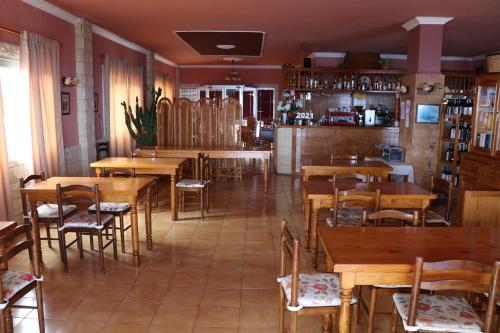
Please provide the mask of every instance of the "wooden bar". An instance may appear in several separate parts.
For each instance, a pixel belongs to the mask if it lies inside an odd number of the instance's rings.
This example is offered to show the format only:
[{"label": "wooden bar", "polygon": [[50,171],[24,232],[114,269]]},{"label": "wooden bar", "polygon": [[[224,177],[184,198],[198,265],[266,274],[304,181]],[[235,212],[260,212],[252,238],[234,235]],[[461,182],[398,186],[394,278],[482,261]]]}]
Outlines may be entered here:
[{"label": "wooden bar", "polygon": [[302,156],[323,156],[331,154],[343,155],[348,154],[356,154],[362,158],[366,156],[380,156],[380,150],[375,146],[381,144],[393,144],[397,145],[399,141],[399,128],[393,127],[368,127],[346,126],[278,126],[275,130],[275,163],[278,174],[295,174],[300,173],[301,163]]}]

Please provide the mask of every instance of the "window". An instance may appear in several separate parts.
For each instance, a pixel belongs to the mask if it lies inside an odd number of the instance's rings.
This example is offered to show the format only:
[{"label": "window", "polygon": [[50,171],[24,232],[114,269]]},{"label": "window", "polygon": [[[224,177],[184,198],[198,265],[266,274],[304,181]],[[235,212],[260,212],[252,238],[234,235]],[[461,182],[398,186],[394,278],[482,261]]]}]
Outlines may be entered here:
[{"label": "window", "polygon": [[197,88],[188,88],[184,87],[184,88],[181,87],[179,91],[179,94],[180,98],[186,98],[194,102],[196,102],[199,98],[199,89]]}]

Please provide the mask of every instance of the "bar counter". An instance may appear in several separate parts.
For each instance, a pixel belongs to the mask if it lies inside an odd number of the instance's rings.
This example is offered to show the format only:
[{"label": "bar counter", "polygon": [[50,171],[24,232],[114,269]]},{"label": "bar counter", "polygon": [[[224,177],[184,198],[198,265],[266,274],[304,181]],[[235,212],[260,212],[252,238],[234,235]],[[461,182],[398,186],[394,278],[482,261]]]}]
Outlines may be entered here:
[{"label": "bar counter", "polygon": [[381,144],[393,144],[397,145],[399,142],[399,127],[371,127],[349,126],[298,126],[280,125],[275,128],[274,133],[275,150],[274,161],[276,168],[278,174],[293,174],[300,173],[301,159],[304,156],[315,156],[333,154],[339,155],[352,154],[357,154],[362,157],[371,156],[380,156],[380,152],[376,145]]}]

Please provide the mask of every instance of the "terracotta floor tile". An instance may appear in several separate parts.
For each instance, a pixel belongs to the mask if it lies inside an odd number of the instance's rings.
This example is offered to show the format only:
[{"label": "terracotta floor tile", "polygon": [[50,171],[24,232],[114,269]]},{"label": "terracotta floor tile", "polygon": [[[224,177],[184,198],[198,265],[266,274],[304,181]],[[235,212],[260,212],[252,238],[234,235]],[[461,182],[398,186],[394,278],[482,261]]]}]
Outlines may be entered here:
[{"label": "terracotta floor tile", "polygon": [[121,303],[114,312],[111,317],[109,321],[111,323],[127,323],[148,324],[150,323],[159,306],[159,305],[147,303],[142,303],[137,301],[131,302],[126,301]]},{"label": "terracotta floor tile", "polygon": [[242,275],[231,275],[213,274],[209,274],[206,286],[207,288],[222,289],[240,289],[242,285]]},{"label": "terracotta floor tile", "polygon": [[93,288],[89,290],[85,298],[86,300],[105,301],[109,300],[112,301],[121,301],[125,299],[131,287],[129,284],[116,284],[96,283]]},{"label": "terracotta floor tile", "polygon": [[243,275],[242,286],[243,289],[277,289],[276,274],[252,274],[250,275]]},{"label": "terracotta floor tile", "polygon": [[191,288],[196,287],[204,287],[207,279],[206,274],[195,273],[189,272],[176,272],[173,276],[168,286],[175,287],[187,287]]},{"label": "terracotta floor tile", "polygon": [[239,331],[235,328],[228,328],[210,327],[195,327],[193,333],[236,333]]},{"label": "terracotta floor tile", "polygon": [[151,325],[148,330],[147,332],[150,333],[192,333],[194,328],[190,327],[174,326],[166,324],[165,326],[155,325]]},{"label": "terracotta floor tile", "polygon": [[114,301],[103,301],[83,300],[76,308],[71,315],[71,319],[76,320],[100,322],[108,321],[113,313],[117,307],[119,303]]},{"label": "terracotta floor tile", "polygon": [[275,290],[257,289],[243,289],[241,292],[241,306],[246,307],[268,307],[273,304],[278,304],[278,289],[276,288]]},{"label": "terracotta floor tile", "polygon": [[104,328],[102,332],[105,333],[125,333],[123,332],[130,333],[147,333],[149,325],[130,323],[120,323],[118,324],[107,324]]},{"label": "terracotta floor tile", "polygon": [[164,296],[161,301],[162,304],[171,304],[192,305],[197,305],[200,303],[204,290],[203,288],[180,288],[170,287],[166,291]]},{"label": "terracotta floor tile", "polygon": [[56,330],[56,333],[95,333],[102,332],[104,329],[105,323],[96,321],[87,321],[71,320],[69,321],[65,321],[60,324]]},{"label": "terracotta floor tile", "polygon": [[205,307],[201,306],[199,310],[195,325],[198,327],[238,327],[238,323],[239,307],[229,307],[211,306]]},{"label": "terracotta floor tile", "polygon": [[241,291],[237,289],[231,290],[233,289],[205,289],[205,291],[201,301],[201,306],[221,306],[240,307],[240,299]]},{"label": "terracotta floor tile", "polygon": [[141,302],[145,303],[154,304],[160,304],[160,303],[166,292],[168,286],[158,285],[134,285],[128,292],[126,296],[125,301]]},{"label": "terracotta floor tile", "polygon": [[[15,328],[14,329],[14,333],[35,333],[39,332],[39,324],[38,319],[33,319],[27,318],[16,324],[14,321]],[[45,320],[45,333],[54,333],[59,325],[60,325],[60,321],[49,320]]]},{"label": "terracotta floor tile", "polygon": [[239,326],[242,328],[252,328],[256,329],[265,328],[277,328],[279,323],[278,318],[278,313],[277,308],[265,308],[245,307],[241,307],[240,309]]},{"label": "terracotta floor tile", "polygon": [[197,306],[182,305],[174,304],[163,304],[159,306],[159,307],[153,319],[152,324],[162,326],[183,326],[190,327],[194,326],[195,321],[198,310]]}]

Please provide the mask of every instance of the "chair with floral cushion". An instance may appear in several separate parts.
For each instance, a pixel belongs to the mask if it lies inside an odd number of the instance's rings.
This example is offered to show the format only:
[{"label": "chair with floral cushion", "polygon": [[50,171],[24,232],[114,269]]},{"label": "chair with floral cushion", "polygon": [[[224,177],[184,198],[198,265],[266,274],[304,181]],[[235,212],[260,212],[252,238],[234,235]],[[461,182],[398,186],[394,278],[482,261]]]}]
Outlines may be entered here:
[{"label": "chair with floral cushion", "polygon": [[[40,237],[40,240],[47,240],[49,248],[52,248],[52,240],[58,240],[58,237],[51,237],[51,229],[57,230],[58,213],[58,208],[56,204],[44,203],[37,207],[38,220],[40,225],[45,225],[46,233],[46,237]],[[26,224],[30,224],[31,214],[27,200],[26,194],[21,192],[21,199],[24,223]],[[30,175],[25,178],[19,178],[19,184],[20,188],[25,188],[25,185],[33,181],[45,181],[45,175],[43,171],[38,175],[34,174]],[[64,217],[68,217],[76,212],[76,206],[72,205],[63,205],[63,213]]]},{"label": "chair with floral cushion", "polygon": [[[105,274],[104,259],[104,249],[110,245],[113,247],[114,261],[118,260],[117,259],[116,229],[114,216],[110,214],[105,214],[98,210],[93,213],[88,212],[89,207],[93,205],[96,207],[101,207],[101,203],[99,197],[99,188],[97,184],[92,187],[81,185],[71,185],[63,187],[59,184],[56,185],[58,208],[60,212],[64,204],[70,203],[77,207],[77,213],[64,219],[61,213],[58,222],[59,243],[61,255],[64,267],[64,271],[68,273],[67,248],[77,242],[80,258],[83,259],[83,247],[82,234],[96,235],[98,239],[98,246],[101,272]],[[65,235],[70,232],[76,233],[76,239],[67,245]],[[113,237],[104,244],[105,231],[111,229]]]},{"label": "chair with floral cushion", "polygon": [[[13,322],[11,309],[19,307],[37,309],[38,320],[39,324],[39,331],[43,333],[45,329],[42,290],[42,283],[43,277],[34,273],[39,270],[38,262],[31,261],[31,272],[21,272],[8,269],[8,261],[18,254],[26,250],[32,251],[33,242],[30,237],[31,225],[27,224],[22,224],[1,235],[0,242],[0,332],[13,333]],[[16,305],[18,301],[29,293],[35,288],[36,306]],[[38,265],[36,270],[34,265]]]},{"label": "chair with floral cushion", "polygon": [[[396,333],[398,320],[400,317],[406,332],[424,331],[431,332],[445,332],[468,333],[480,332],[491,333],[494,329],[495,304],[500,286],[500,260],[495,261],[492,266],[470,261],[455,260],[436,262],[424,262],[423,257],[417,257],[415,263],[411,293],[397,293],[393,295],[394,307],[391,328],[391,333]],[[466,299],[461,296],[455,296],[456,291],[480,293],[487,292],[495,297],[489,297],[484,320],[480,317]],[[420,295],[420,289],[440,292],[438,293]],[[454,291],[454,296],[443,294],[443,291]]]},{"label": "chair with floral cushion", "polygon": [[[128,203],[100,202],[100,212],[104,214],[109,214],[119,218],[119,226],[115,227],[120,231],[121,249],[122,253],[125,253],[125,231],[131,228],[131,224],[130,223],[125,227],[124,215],[130,212],[131,208],[130,204]],[[96,214],[96,206],[95,204],[88,208],[90,213]],[[93,248],[93,241],[91,241],[91,245]]]},{"label": "chair with floral cushion", "polygon": [[200,192],[200,200],[201,220],[204,220],[204,210],[205,206],[208,214],[209,208],[209,195],[208,186],[210,182],[209,180],[209,165],[210,161],[209,156],[204,154],[200,153],[196,161],[196,164],[198,179],[183,179],[179,181],[176,185],[180,199],[180,206],[182,211],[184,211],[185,196],[185,192]]},{"label": "chair with floral cushion", "polygon": [[368,210],[375,212],[378,210],[381,192],[378,188],[376,191],[371,191],[355,189],[344,190],[342,191],[337,188],[335,188],[334,204],[332,209],[333,213],[333,218],[330,226],[336,227],[337,225],[346,226],[358,226],[361,224],[362,212]]},{"label": "chair with floral cushion", "polygon": [[[409,285],[376,285],[372,286],[369,286],[369,291],[370,295],[369,304],[367,305],[362,298],[360,300],[362,312],[368,316],[368,322],[367,324],[368,328],[367,332],[372,333],[374,329],[374,325],[376,312],[377,298],[381,295],[391,295],[395,292],[403,290],[406,290],[412,286]],[[419,216],[418,211],[415,211],[411,214],[395,210],[383,210],[370,214],[363,211],[362,226],[367,226],[370,220],[374,226],[379,226],[385,219],[389,219],[393,221],[401,222],[402,221],[414,225],[418,222]]]},{"label": "chair with floral cushion", "polygon": [[[281,225],[280,252],[280,274],[277,280],[280,286],[279,291],[279,309],[280,313],[279,326],[279,333],[285,333],[285,309],[290,313],[290,327],[289,332],[295,333],[297,329],[297,316],[302,315],[323,315],[323,332],[331,331],[332,322],[335,326],[339,307],[341,303],[340,294],[340,284],[338,274],[331,273],[299,274],[300,250],[300,243],[299,239],[293,237],[287,226],[287,220],[282,220]],[[353,304],[353,327],[352,331],[355,333],[357,325],[357,299],[353,296],[350,303]],[[291,270],[290,274],[286,273]]]},{"label": "chair with floral cushion", "polygon": [[[427,211],[427,214],[425,223],[431,224],[450,225],[450,218],[452,202],[453,184],[443,179],[431,176],[430,189],[431,192],[438,195],[438,199],[432,201],[431,205]],[[444,200],[446,205],[437,205]]]}]

